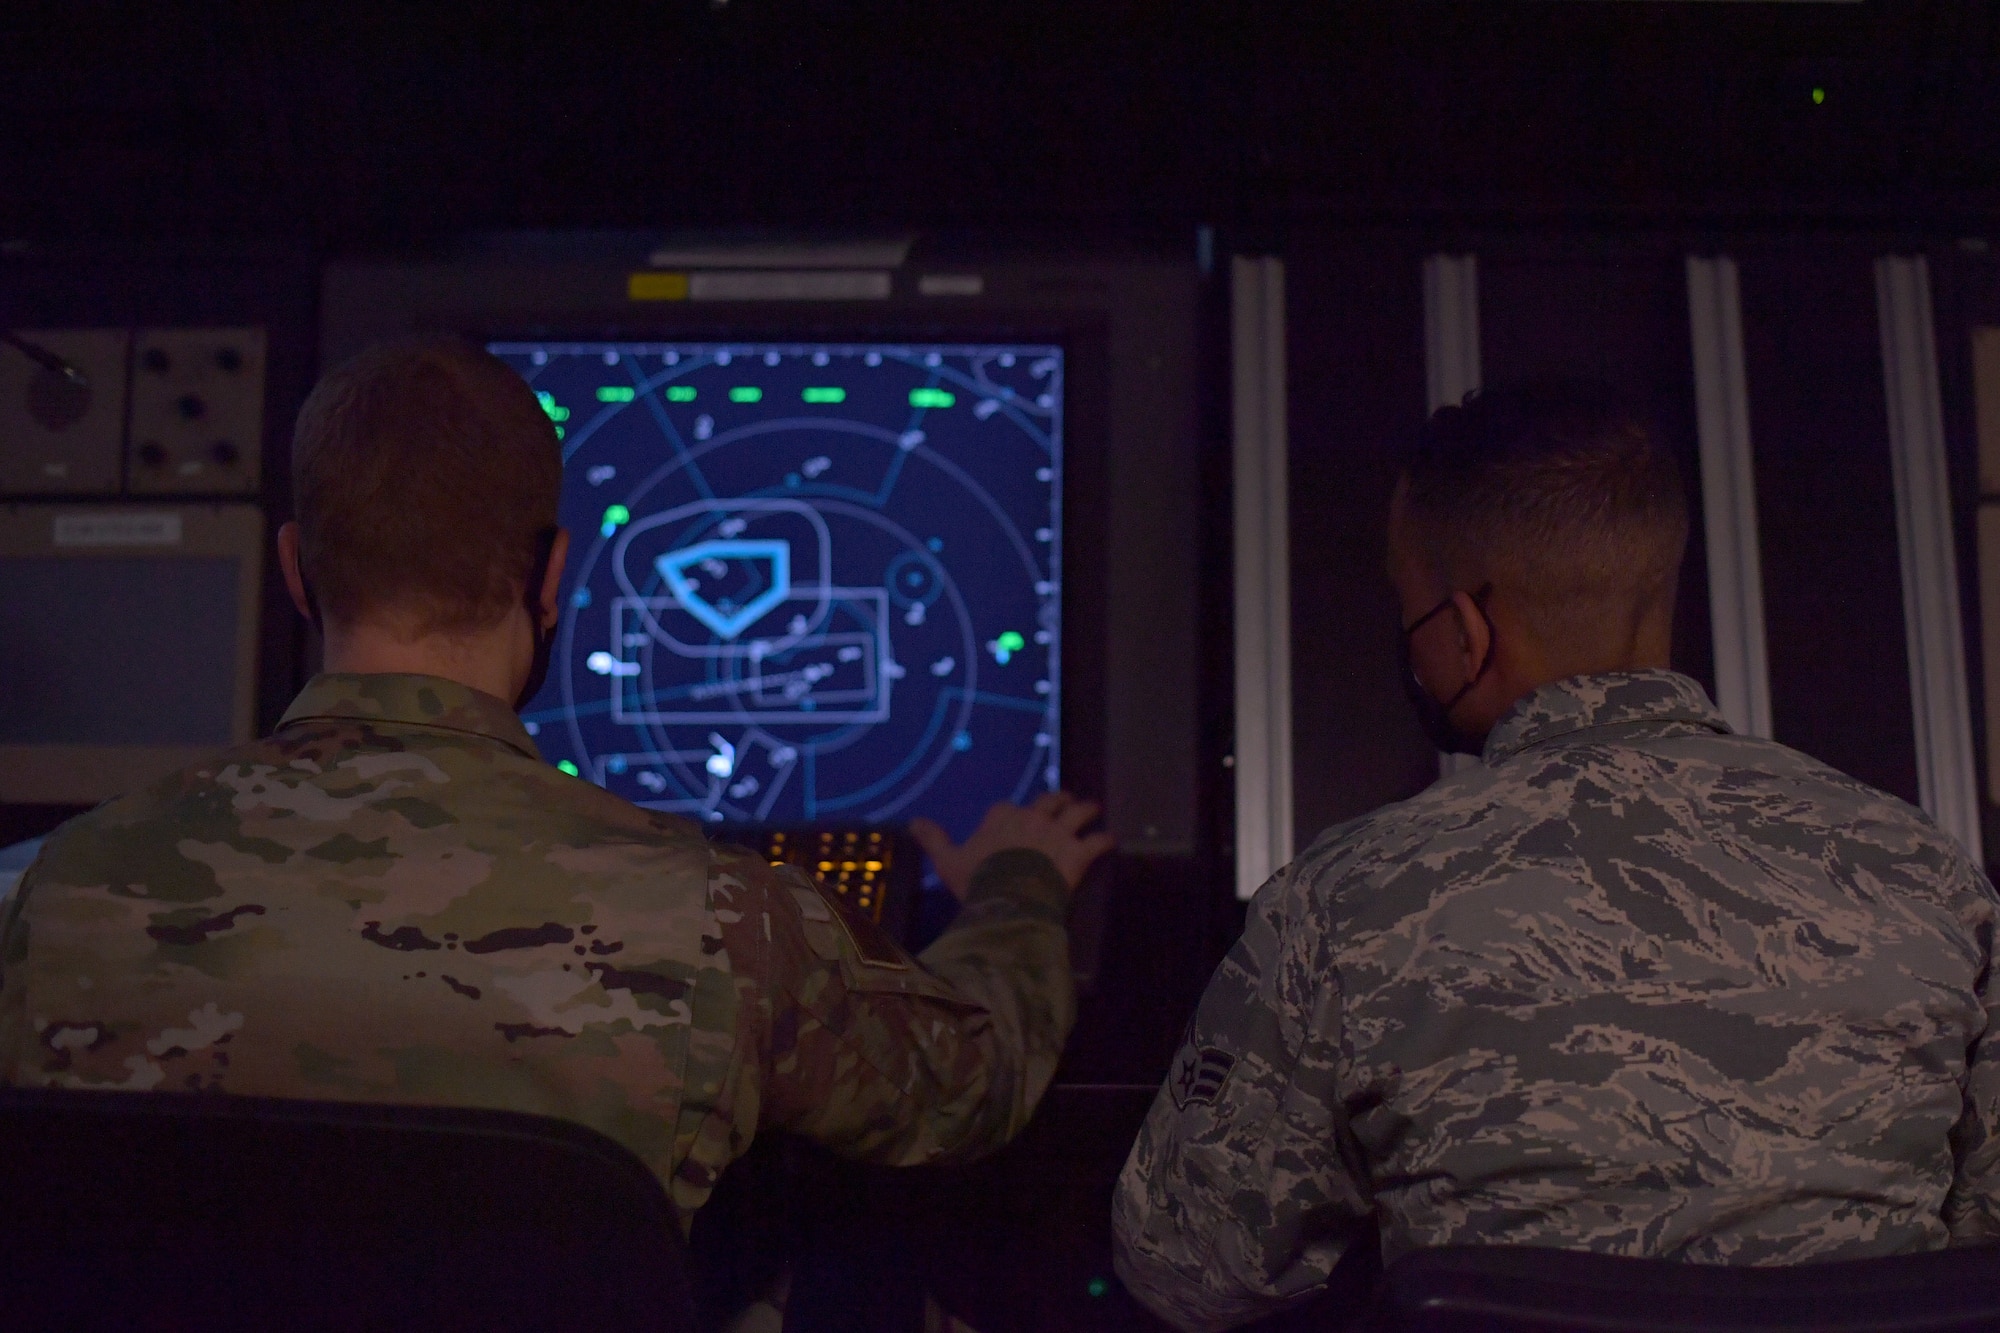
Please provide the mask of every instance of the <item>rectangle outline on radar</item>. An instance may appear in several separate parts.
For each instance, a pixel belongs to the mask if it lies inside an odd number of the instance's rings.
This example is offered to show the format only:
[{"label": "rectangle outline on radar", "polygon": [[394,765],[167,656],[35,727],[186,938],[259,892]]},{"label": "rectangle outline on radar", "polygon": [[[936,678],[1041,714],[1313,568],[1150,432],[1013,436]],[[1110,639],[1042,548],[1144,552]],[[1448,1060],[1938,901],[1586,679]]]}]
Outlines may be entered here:
[{"label": "rectangle outline on radar", "polygon": [[[714,752],[707,750],[683,751],[654,751],[607,752],[593,757],[590,781],[600,787],[609,789],[608,779],[630,769],[635,763],[641,767],[673,762],[701,764]],[[634,805],[668,813],[705,813],[712,804],[712,797],[676,799],[633,800]],[[625,766],[615,773],[611,766],[615,760]]]},{"label": "rectangle outline on radar", "polygon": [[[654,750],[599,755],[593,760],[591,782],[610,791],[609,777],[627,772],[635,759],[642,766],[653,767],[672,762],[704,764],[714,752],[707,750],[683,751],[660,751]],[[623,797],[642,808],[668,813],[696,816],[705,822],[714,817],[714,812],[728,790],[729,778],[712,777],[708,794],[699,797],[642,799],[628,794]],[[754,819],[764,820],[798,767],[795,755],[781,767],[777,779],[769,789],[763,790]],[[774,750],[770,743],[776,739],[754,725],[747,739],[761,742],[775,754],[791,750],[781,742]],[[614,771],[612,764],[615,759],[621,766]]]},{"label": "rectangle outline on radar", "polygon": [[[782,723],[881,722],[891,719],[890,691],[893,674],[881,668],[891,661],[887,627],[888,597],[882,588],[825,588],[827,599],[866,600],[877,604],[874,657],[870,664],[876,706],[870,709],[825,710],[777,709],[675,712],[627,710],[621,680],[631,677],[606,676],[611,689],[611,718],[616,723],[665,725],[730,723],[748,720],[760,724]],[[611,602],[612,659],[627,664],[622,617],[638,604],[655,611],[677,605],[672,597],[633,598],[620,596]],[[813,593],[809,598],[791,597],[786,600],[817,600],[818,588],[795,588],[793,593]]]},{"label": "rectangle outline on radar", "polygon": [[[862,660],[862,672],[865,684],[859,687],[822,690],[815,686],[811,691],[815,699],[836,704],[866,703],[880,695],[881,679],[877,668],[878,636],[862,632],[837,632],[817,636],[822,646],[856,646],[864,649],[866,655]],[[779,708],[782,704],[766,701],[764,697],[776,683],[795,673],[790,671],[766,676],[760,671],[765,659],[752,659],[759,672],[749,683],[749,693],[755,697],[759,710]],[[814,709],[813,716],[819,716],[819,710]],[[713,692],[699,697],[712,697]]]}]

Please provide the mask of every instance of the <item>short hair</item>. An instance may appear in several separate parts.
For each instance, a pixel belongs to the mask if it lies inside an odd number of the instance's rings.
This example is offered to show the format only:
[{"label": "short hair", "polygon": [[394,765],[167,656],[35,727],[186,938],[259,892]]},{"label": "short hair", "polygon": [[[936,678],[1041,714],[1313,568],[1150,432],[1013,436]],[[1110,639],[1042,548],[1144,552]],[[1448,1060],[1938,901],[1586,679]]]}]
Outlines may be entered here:
[{"label": "short hair", "polygon": [[470,633],[496,624],[520,598],[537,554],[537,537],[556,523],[562,471],[559,445],[549,416],[523,379],[499,359],[460,339],[431,337],[378,344],[338,366],[320,381],[299,413],[292,449],[295,512],[300,528],[300,566],[320,613],[345,625],[385,611],[408,619],[415,633]]},{"label": "short hair", "polygon": [[1531,626],[1552,650],[1587,656],[1629,639],[1641,619],[1664,600],[1670,610],[1688,534],[1687,498],[1675,458],[1638,415],[1605,385],[1576,380],[1544,380],[1475,392],[1460,405],[1440,408],[1429,419],[1404,470],[1403,521],[1416,550],[1458,591],[1474,591],[1485,582],[1506,587],[1519,599]]}]

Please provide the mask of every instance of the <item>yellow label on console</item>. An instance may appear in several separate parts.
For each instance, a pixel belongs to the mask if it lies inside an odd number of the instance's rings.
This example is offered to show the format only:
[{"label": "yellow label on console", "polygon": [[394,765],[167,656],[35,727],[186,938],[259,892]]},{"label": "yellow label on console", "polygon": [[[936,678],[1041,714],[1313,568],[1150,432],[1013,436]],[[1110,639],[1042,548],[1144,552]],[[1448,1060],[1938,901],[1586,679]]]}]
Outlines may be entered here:
[{"label": "yellow label on console", "polygon": [[676,301],[689,299],[689,279],[685,272],[633,272],[628,279],[628,299],[635,301]]}]

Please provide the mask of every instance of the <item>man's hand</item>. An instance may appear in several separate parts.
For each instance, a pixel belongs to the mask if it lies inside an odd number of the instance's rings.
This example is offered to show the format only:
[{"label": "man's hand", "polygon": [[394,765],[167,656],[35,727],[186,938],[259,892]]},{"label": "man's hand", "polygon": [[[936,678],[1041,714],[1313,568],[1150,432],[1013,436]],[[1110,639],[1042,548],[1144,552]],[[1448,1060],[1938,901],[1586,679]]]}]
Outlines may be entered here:
[{"label": "man's hand", "polygon": [[1079,832],[1100,814],[1099,804],[1075,798],[1065,792],[1044,793],[1027,809],[1002,802],[990,808],[978,829],[964,844],[954,844],[941,826],[927,819],[914,819],[908,829],[930,858],[950,891],[963,902],[975,870],[988,856],[1010,849],[1030,849],[1046,854],[1073,890],[1091,864],[1116,844],[1112,834],[1102,831],[1085,836]]}]

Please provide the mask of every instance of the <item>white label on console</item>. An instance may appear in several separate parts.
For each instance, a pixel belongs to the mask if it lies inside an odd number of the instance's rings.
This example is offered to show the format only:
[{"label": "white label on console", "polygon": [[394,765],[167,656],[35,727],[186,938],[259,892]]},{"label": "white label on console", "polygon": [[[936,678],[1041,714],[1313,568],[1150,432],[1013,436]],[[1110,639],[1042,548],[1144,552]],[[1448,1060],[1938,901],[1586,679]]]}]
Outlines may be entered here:
[{"label": "white label on console", "polygon": [[61,514],[53,519],[53,542],[58,547],[103,547],[176,546],[182,542],[182,519],[180,514],[169,512],[128,512],[123,513]]},{"label": "white label on console", "polygon": [[823,270],[767,271],[721,271],[691,273],[689,295],[691,300],[740,301],[772,300],[787,301],[880,300],[891,296],[891,275],[885,271]]}]

